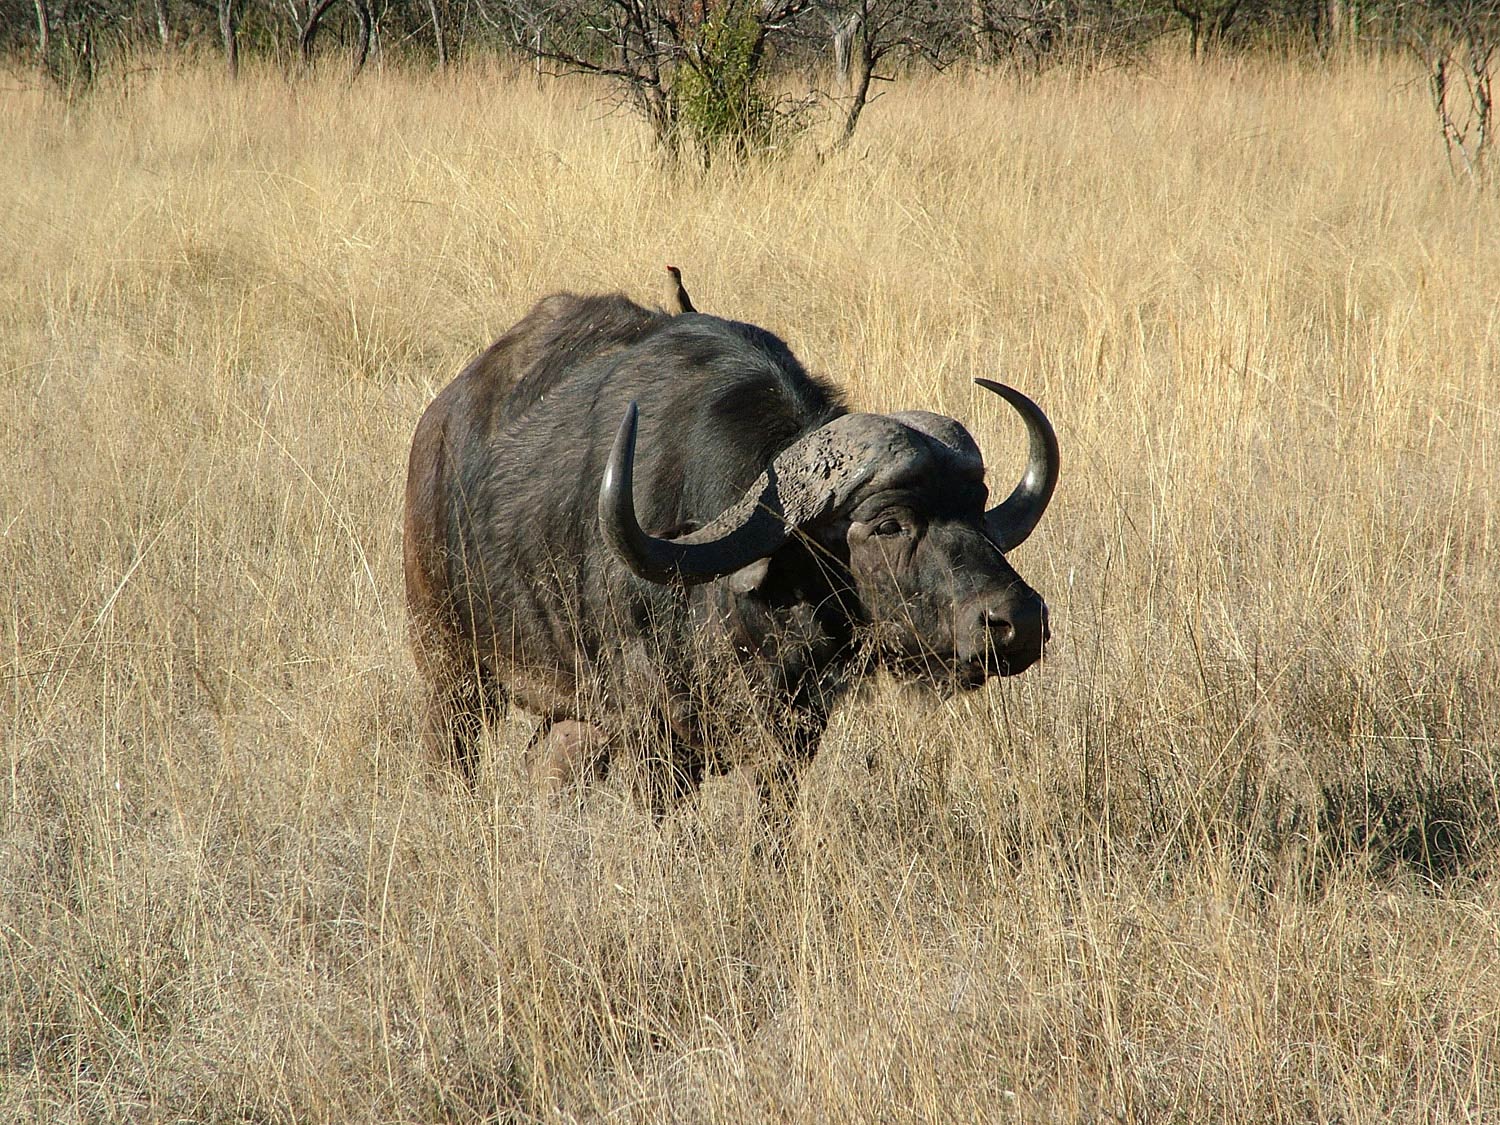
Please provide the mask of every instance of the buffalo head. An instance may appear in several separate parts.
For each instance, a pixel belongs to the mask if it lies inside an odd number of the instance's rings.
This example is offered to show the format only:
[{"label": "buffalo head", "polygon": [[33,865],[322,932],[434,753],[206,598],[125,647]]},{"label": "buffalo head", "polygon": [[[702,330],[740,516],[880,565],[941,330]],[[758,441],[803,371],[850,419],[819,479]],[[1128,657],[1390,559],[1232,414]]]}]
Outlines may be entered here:
[{"label": "buffalo head", "polygon": [[636,405],[631,403],[618,430],[599,494],[600,526],[612,550],[636,575],[653,582],[695,584],[722,578],[753,585],[757,569],[797,536],[846,575],[882,660],[897,673],[945,686],[976,687],[990,676],[1020,673],[1040,657],[1049,634],[1045,602],[1018,575],[1003,556],[1031,535],[1058,482],[1059,454],[1055,433],[1041,409],[1017,390],[985,379],[978,384],[1008,401],[1020,414],[1029,432],[1029,466],[1006,500],[988,510],[982,454],[966,429],[952,418],[924,412],[841,415],[785,448],[736,504],[693,533],[668,540],[649,535],[637,523],[632,481],[637,421]]}]

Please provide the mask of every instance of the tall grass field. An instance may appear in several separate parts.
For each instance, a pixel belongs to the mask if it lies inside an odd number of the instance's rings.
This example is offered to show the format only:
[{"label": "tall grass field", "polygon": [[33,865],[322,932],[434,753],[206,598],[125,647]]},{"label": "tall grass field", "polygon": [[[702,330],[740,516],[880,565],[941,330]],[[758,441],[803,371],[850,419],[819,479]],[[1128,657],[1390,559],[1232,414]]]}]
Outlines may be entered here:
[{"label": "tall grass field", "polygon": [[[812,140],[775,160],[701,173],[667,169],[602,89],[482,68],[222,78],[214,67],[139,69],[71,102],[13,73],[0,85],[0,1119],[9,1122],[1499,1122],[1500,1109],[1500,198],[1452,175],[1420,72],[1379,57],[1319,67],[1286,61],[1170,62],[1029,80],[952,73],[890,85],[848,148],[821,160]],[[973,377],[1012,382],[1048,410],[1063,445],[1063,480],[1046,520],[1010,560],[1050,602],[1054,639],[1041,666],[948,701],[882,678],[840,704],[786,840],[770,845],[749,783],[728,774],[660,823],[609,780],[559,803],[535,795],[519,759],[536,720],[516,711],[490,732],[474,791],[425,758],[400,573],[400,500],[410,433],[436,390],[542,295],[561,289],[659,299],[667,262],[680,265],[699,309],[767,326],[863,409],[931,409],[966,421],[1004,493],[1025,464],[1023,427]]]}]

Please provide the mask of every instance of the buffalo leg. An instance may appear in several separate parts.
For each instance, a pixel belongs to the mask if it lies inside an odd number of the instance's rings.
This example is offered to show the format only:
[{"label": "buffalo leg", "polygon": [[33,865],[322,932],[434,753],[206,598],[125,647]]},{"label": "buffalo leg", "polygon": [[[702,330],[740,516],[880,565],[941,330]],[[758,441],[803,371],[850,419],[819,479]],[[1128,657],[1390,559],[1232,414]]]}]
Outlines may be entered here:
[{"label": "buffalo leg", "polygon": [[783,835],[791,830],[797,807],[799,787],[803,763],[799,761],[787,760],[772,768],[760,770],[757,780],[762,818],[774,835]]},{"label": "buffalo leg", "polygon": [[485,729],[499,714],[503,707],[503,694],[495,684],[479,676],[450,677],[433,689],[429,700],[427,726],[424,739],[429,755],[436,762],[454,767],[470,788],[474,786],[477,774],[480,746]]},{"label": "buffalo leg", "polygon": [[607,760],[607,737],[602,729],[592,724],[569,719],[562,719],[543,724],[527,748],[526,754],[533,782],[547,796],[555,796],[582,780],[588,775],[600,775]]},{"label": "buffalo leg", "polygon": [[764,763],[757,772],[757,782],[763,819],[774,835],[785,836],[791,829],[798,802],[802,775],[816,753],[825,723],[820,714],[816,719],[806,717],[783,737],[783,752],[772,762]]},{"label": "buffalo leg", "polygon": [[669,753],[651,757],[644,764],[642,780],[645,800],[655,820],[659,822],[681,805],[701,787],[706,771],[706,764],[702,755],[697,753],[679,754]]}]

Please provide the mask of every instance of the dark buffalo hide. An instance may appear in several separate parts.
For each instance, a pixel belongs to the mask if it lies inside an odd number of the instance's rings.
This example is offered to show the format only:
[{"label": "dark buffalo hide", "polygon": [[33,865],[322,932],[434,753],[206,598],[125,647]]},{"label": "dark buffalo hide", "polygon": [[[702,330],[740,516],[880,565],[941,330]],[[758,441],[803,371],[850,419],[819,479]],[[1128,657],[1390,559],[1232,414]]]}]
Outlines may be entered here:
[{"label": "dark buffalo hide", "polygon": [[1057,481],[1057,442],[1041,410],[1012,388],[980,381],[1021,413],[1031,435],[1026,475],[1003,503],[989,509],[980,450],[959,422],[928,412],[853,414],[830,385],[808,374],[780,338],[760,328],[698,313],[669,316],[616,296],[546,298],[448,385],[427,409],[413,439],[406,493],[404,562],[415,652],[430,694],[427,736],[432,747],[472,779],[478,738],[486,720],[512,701],[543,719],[532,749],[536,773],[551,787],[610,764],[628,746],[652,748],[639,775],[658,810],[697,785],[707,770],[750,760],[766,794],[789,798],[797,768],[811,757],[838,692],[879,663],[944,690],[965,690],[1035,663],[1047,637],[1046,607],[1003,557],[1035,527]]}]

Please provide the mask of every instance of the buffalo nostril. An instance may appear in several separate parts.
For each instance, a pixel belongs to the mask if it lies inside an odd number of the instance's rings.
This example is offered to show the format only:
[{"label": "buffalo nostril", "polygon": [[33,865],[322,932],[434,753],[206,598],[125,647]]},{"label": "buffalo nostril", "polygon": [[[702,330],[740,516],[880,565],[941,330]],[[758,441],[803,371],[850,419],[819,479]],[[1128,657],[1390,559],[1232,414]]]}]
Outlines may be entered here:
[{"label": "buffalo nostril", "polygon": [[1015,638],[1015,626],[1004,613],[989,609],[985,614],[985,621],[993,641],[999,645],[1009,645]]}]

